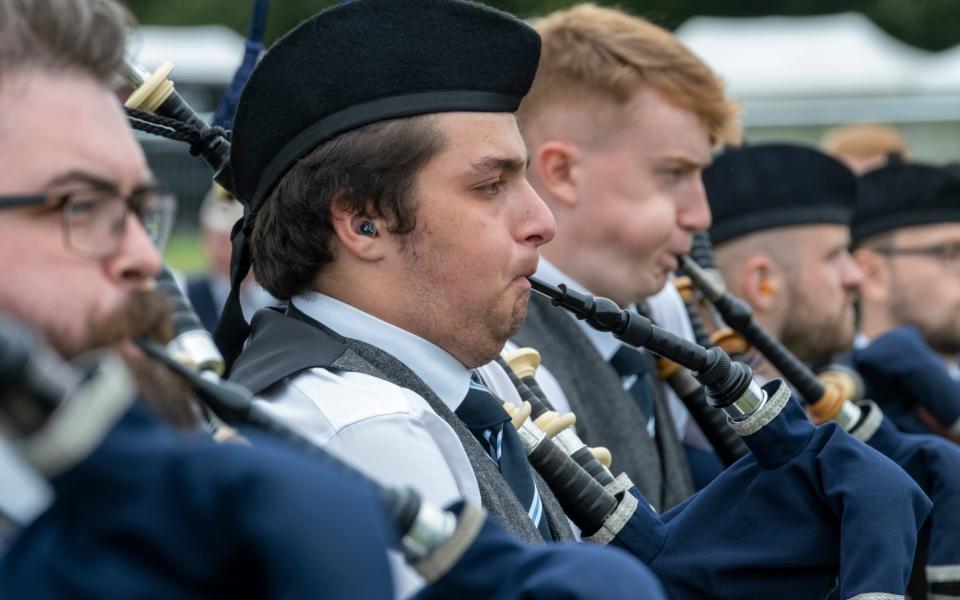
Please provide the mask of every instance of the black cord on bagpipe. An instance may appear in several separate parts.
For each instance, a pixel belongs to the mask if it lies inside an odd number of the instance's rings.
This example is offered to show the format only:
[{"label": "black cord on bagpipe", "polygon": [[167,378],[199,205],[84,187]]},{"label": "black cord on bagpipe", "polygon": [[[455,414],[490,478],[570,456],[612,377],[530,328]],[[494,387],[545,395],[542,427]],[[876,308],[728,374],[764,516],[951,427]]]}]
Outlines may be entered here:
[{"label": "black cord on bagpipe", "polygon": [[231,132],[217,126],[211,126],[203,128],[172,118],[166,117],[138,109],[125,108],[129,122],[132,128],[146,133],[189,144],[189,151],[192,156],[200,156],[205,148],[218,138],[223,138],[230,142]]}]

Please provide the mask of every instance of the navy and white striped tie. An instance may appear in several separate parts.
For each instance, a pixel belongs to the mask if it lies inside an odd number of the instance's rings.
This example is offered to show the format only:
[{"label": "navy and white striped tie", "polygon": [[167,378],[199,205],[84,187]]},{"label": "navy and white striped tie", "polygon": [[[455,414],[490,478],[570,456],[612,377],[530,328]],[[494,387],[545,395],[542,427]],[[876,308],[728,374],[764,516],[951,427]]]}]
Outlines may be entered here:
[{"label": "navy and white striped tie", "polygon": [[474,374],[471,380],[467,395],[455,412],[460,419],[471,431],[481,445],[497,465],[500,472],[519,501],[527,510],[529,516],[546,541],[553,540],[547,520],[544,516],[542,504],[522,443],[515,429],[509,424],[510,418],[502,406],[502,402],[493,395]]},{"label": "navy and white striped tie", "polygon": [[609,362],[621,378],[624,389],[631,395],[643,414],[647,419],[647,430],[652,437],[656,434],[654,389],[646,354],[641,350],[622,344]]}]

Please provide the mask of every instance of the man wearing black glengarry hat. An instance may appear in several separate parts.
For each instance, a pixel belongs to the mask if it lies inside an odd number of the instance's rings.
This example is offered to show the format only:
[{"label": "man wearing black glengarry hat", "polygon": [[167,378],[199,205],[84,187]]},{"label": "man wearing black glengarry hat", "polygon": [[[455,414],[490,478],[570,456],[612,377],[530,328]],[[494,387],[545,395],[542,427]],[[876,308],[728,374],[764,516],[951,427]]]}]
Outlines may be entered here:
[{"label": "man wearing black glengarry hat", "polygon": [[[554,219],[523,177],[528,157],[512,114],[536,72],[540,38],[528,26],[510,16],[477,4],[440,0],[408,2],[360,1],[333,8],[300,25],[266,54],[243,91],[235,123],[232,157],[236,196],[247,205],[246,226],[239,236],[235,278],[242,277],[247,239],[258,281],[273,295],[290,303],[285,314],[263,311],[254,320],[251,341],[233,367],[230,377],[262,395],[268,410],[384,482],[412,485],[437,505],[463,498],[480,501],[515,533],[528,540],[572,539],[571,529],[548,488],[533,473],[499,403],[486,393],[474,369],[492,361],[523,318],[530,287],[525,278],[536,269],[537,247],[553,237]],[[218,331],[220,342],[235,334],[229,304]],[[507,376],[494,366],[483,378]]]},{"label": "man wearing black glengarry hat", "polygon": [[[800,359],[813,364],[827,364],[835,355],[850,352],[856,329],[854,303],[866,277],[849,253],[851,215],[856,223],[857,179],[843,164],[813,148],[783,143],[768,143],[727,150],[706,172],[703,179],[714,213],[713,239],[717,262],[730,289],[750,305],[758,322]],[[850,432],[899,464],[925,491],[934,502],[923,543],[920,580],[926,575],[930,593],[939,598],[956,598],[959,549],[956,535],[960,502],[960,448],[933,435],[917,435],[896,430],[894,418],[883,418],[888,407],[913,405],[905,390],[927,387],[930,392],[923,401],[935,406],[951,401],[950,381],[942,363],[914,332],[911,341],[895,331],[880,337],[875,349],[853,351],[861,372],[872,380],[864,402],[858,402],[862,416]],[[890,223],[903,222],[896,205],[877,202],[874,214]],[[768,377],[777,376],[772,366],[760,360],[756,369]],[[875,318],[876,285],[869,291],[871,318]],[[931,168],[910,167],[911,171],[944,177]]]},{"label": "man wearing black glengarry hat", "polygon": [[960,350],[960,223],[960,178],[947,170],[927,164],[897,164],[863,175],[856,206],[850,225],[854,257],[863,272],[860,305],[860,337],[853,357],[870,393],[901,430],[917,433],[936,433],[960,442],[960,386],[947,370]]}]

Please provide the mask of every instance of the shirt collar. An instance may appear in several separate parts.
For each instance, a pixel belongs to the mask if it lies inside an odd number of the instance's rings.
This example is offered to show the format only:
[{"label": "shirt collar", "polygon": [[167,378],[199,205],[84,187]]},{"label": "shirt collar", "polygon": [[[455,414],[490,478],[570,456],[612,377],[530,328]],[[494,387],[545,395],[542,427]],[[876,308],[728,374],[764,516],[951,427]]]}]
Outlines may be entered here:
[{"label": "shirt collar", "polygon": [[[598,331],[582,320],[578,319],[568,312],[567,314],[574,320],[604,360],[609,361],[623,344],[608,332]],[[541,256],[535,277],[553,285],[563,283],[576,292],[590,294],[591,292],[568,276],[563,273],[560,269]]]},{"label": "shirt collar", "polygon": [[865,348],[870,345],[871,341],[865,334],[861,332],[857,332],[854,337],[853,344],[853,350],[861,350]]},{"label": "shirt collar", "polygon": [[293,297],[290,302],[305,314],[329,327],[341,335],[367,343],[390,354],[405,364],[452,410],[456,409],[465,397],[469,386],[470,372],[455,357],[431,342],[334,298],[318,292],[309,292]]}]

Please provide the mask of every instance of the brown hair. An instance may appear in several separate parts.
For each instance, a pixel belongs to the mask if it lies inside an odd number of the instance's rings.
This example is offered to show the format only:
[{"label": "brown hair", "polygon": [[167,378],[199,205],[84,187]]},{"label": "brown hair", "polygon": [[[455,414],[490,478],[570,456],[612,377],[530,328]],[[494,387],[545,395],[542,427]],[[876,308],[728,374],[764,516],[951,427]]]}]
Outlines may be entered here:
[{"label": "brown hair", "polygon": [[650,85],[677,106],[694,112],[705,125],[713,143],[737,143],[740,138],[739,107],[725,97],[723,83],[706,65],[669,32],[643,19],[629,15],[619,10],[586,4],[556,12],[532,23],[542,38],[541,58],[534,84],[521,105],[517,118],[524,130],[540,115],[557,106],[573,102],[580,103],[602,101],[617,108],[623,108],[642,85]]},{"label": "brown hair", "polygon": [[75,70],[106,84],[122,62],[127,28],[133,24],[133,18],[124,6],[113,0],[0,0],[0,82],[12,73],[34,70],[57,72]]},{"label": "brown hair", "polygon": [[251,254],[257,281],[275,297],[284,300],[312,288],[317,272],[335,258],[330,243],[334,233],[330,216],[332,203],[338,202],[354,213],[365,212],[388,221],[390,233],[403,235],[412,232],[415,226],[414,190],[417,176],[422,167],[445,147],[445,141],[431,114],[375,123],[341,135],[321,145],[293,166],[282,178],[255,217],[251,240]]}]

